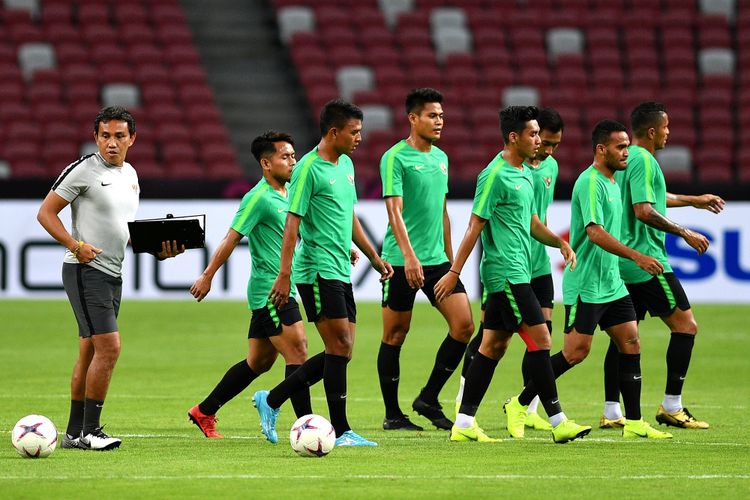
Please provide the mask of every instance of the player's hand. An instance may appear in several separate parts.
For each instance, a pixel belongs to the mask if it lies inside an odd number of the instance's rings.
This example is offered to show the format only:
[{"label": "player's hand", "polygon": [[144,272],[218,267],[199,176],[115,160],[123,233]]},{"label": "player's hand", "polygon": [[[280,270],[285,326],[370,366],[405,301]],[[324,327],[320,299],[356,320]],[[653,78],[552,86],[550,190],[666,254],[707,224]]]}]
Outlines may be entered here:
[{"label": "player's hand", "polygon": [[652,275],[657,275],[663,273],[664,269],[663,265],[656,259],[650,256],[642,254],[639,254],[639,256],[633,260],[641,269],[647,272]]},{"label": "player's hand", "polygon": [[440,302],[452,294],[458,281],[459,275],[456,273],[449,271],[435,284],[434,289],[436,301]]},{"label": "player's hand", "polygon": [[290,276],[279,274],[274,282],[271,290],[269,294],[269,298],[276,308],[278,308],[287,303],[289,298],[291,285]]},{"label": "player's hand", "polygon": [[563,240],[560,247],[560,251],[564,259],[564,266],[567,266],[570,262],[570,269],[571,271],[575,269],[577,264],[576,254],[567,242]]},{"label": "player's hand", "polygon": [[701,209],[705,209],[713,213],[717,214],[723,210],[725,205],[725,201],[721,197],[711,194],[706,194],[695,197],[692,203],[693,207]]},{"label": "player's hand", "polygon": [[176,240],[170,241],[162,241],[162,250],[157,255],[157,259],[162,260],[174,257],[184,252],[185,248],[184,244],[178,247]]},{"label": "player's hand", "polygon": [[380,282],[383,282],[389,279],[393,276],[393,269],[390,263],[381,259],[378,255],[371,262],[372,267],[381,275]]},{"label": "player's hand", "polygon": [[351,250],[350,248],[350,262],[352,266],[356,265],[360,258],[360,254],[356,249],[352,248]]},{"label": "player's hand", "polygon": [[709,246],[709,242],[707,238],[703,235],[687,228],[682,236],[684,240],[700,254],[705,253]]},{"label": "player's hand", "polygon": [[212,282],[212,278],[205,275],[206,274],[201,274],[190,288],[190,292],[193,297],[199,302],[207,296],[210,291]]},{"label": "player's hand", "polygon": [[404,271],[407,282],[410,287],[414,289],[421,289],[424,285],[424,273],[420,260],[415,256],[408,257],[405,257],[404,264]]},{"label": "player's hand", "polygon": [[83,243],[80,247],[77,253],[75,254],[77,259],[80,263],[88,263],[94,260],[96,256],[102,253],[102,249],[94,246],[88,243]]}]

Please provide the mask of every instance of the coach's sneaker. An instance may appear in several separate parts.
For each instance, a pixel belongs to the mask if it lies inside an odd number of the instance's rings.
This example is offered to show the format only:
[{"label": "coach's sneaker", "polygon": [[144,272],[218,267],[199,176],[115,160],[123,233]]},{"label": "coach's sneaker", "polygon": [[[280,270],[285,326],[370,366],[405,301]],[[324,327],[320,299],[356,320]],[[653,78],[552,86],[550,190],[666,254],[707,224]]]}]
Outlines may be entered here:
[{"label": "coach's sneaker", "polygon": [[417,425],[411,422],[407,415],[402,415],[393,419],[385,418],[383,422],[383,430],[397,430],[420,431],[424,431],[423,427]]},{"label": "coach's sneaker", "polygon": [[527,413],[528,406],[521,405],[516,395],[506,401],[502,408],[507,418],[507,428],[511,437],[516,438],[524,438],[525,430],[525,422],[527,417]]},{"label": "coach's sneaker", "polygon": [[609,419],[605,416],[603,414],[600,418],[599,427],[600,429],[604,429],[623,428],[626,423],[626,418],[622,417],[615,419]]},{"label": "coach's sneaker", "polygon": [[413,410],[420,415],[430,420],[435,427],[446,430],[452,430],[453,422],[448,419],[443,412],[442,407],[437,401],[435,404],[429,403],[422,399],[420,394],[414,401],[412,405]]},{"label": "coach's sneaker", "polygon": [[105,451],[116,449],[120,446],[122,440],[110,436],[103,432],[103,426],[102,426],[89,433],[83,435],[83,431],[79,441],[79,447],[86,450]]},{"label": "coach's sneaker", "polygon": [[453,425],[451,430],[450,441],[457,442],[479,442],[483,443],[500,442],[503,440],[489,437],[475,422],[472,427],[466,428],[460,428],[455,425]]},{"label": "coach's sneaker", "polygon": [[214,415],[206,415],[201,412],[198,405],[196,405],[188,411],[189,420],[197,426],[204,434],[208,438],[224,438],[221,434],[216,431],[216,424],[217,420]]},{"label": "coach's sneaker", "polygon": [[257,391],[253,397],[253,403],[258,412],[260,418],[261,430],[268,441],[274,444],[278,443],[278,438],[276,428],[276,422],[280,409],[274,409],[269,406],[267,402],[267,397],[270,391]]},{"label": "coach's sneaker", "polygon": [[80,444],[80,436],[75,436],[65,433],[64,432],[63,438],[61,442],[61,448],[68,449],[82,449],[82,446]]},{"label": "coach's sneaker", "polygon": [[709,429],[709,423],[695,419],[690,413],[687,408],[683,408],[677,412],[671,413],[666,411],[661,404],[656,415],[656,421],[660,424],[689,429]]},{"label": "coach's sneaker", "polygon": [[642,419],[638,420],[626,420],[622,432],[623,438],[636,438],[661,439],[669,439],[673,437],[672,434],[655,429]]},{"label": "coach's sneaker", "polygon": [[591,426],[586,426],[577,424],[572,420],[566,419],[552,429],[552,433],[554,442],[560,444],[568,442],[576,439],[581,438],[590,433],[591,429]]},{"label": "coach's sneaker", "polygon": [[348,430],[340,436],[336,438],[335,447],[359,447],[366,446],[373,447],[378,446],[376,442],[367,439],[359,435],[352,430]]},{"label": "coach's sneaker", "polygon": [[548,421],[543,418],[536,412],[527,413],[525,420],[525,427],[532,429],[546,431],[552,431],[552,425]]}]

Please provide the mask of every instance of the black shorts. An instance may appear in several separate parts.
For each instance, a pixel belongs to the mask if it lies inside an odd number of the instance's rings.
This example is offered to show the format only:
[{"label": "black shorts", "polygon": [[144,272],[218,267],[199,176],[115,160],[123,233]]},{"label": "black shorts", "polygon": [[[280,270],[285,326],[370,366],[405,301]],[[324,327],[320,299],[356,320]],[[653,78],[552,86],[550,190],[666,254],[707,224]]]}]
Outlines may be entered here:
[{"label": "black shorts", "polygon": [[272,337],[280,334],[282,330],[282,325],[289,326],[303,320],[302,319],[298,304],[293,297],[289,297],[288,302],[278,309],[269,301],[265,307],[252,310],[252,314],[248,334],[248,338],[256,338],[260,339]]},{"label": "black shorts", "polygon": [[542,308],[554,308],[554,285],[551,273],[531,279],[530,285]]},{"label": "black shorts", "polygon": [[[388,307],[395,311],[412,311],[416,294],[418,290],[409,286],[405,275],[404,266],[393,266],[394,274],[390,279],[383,282],[382,287],[382,299],[381,303],[382,307]],[[423,266],[424,280],[424,285],[421,289],[434,307],[436,304],[434,287],[437,282],[449,271],[451,264],[448,262],[442,264],[429,266]],[[453,293],[466,293],[464,285],[459,278],[454,289]]]},{"label": "black shorts", "polygon": [[636,315],[630,295],[608,302],[599,304],[582,302],[579,296],[576,305],[565,305],[565,325],[564,332],[568,333],[574,329],[579,333],[592,335],[596,329],[597,323],[602,331],[614,326],[632,321],[636,321]]},{"label": "black shorts", "polygon": [[347,283],[337,280],[329,280],[316,275],[315,284],[297,284],[297,288],[309,322],[318,322],[321,318],[334,319],[348,318],[351,323],[356,323],[356,310],[351,283]]},{"label": "black shorts", "polygon": [[638,320],[644,320],[647,311],[653,317],[661,317],[670,316],[678,308],[685,311],[691,308],[688,298],[680,282],[673,272],[657,275],[645,282],[626,285],[632,298]]},{"label": "black shorts", "polygon": [[62,269],[62,282],[77,321],[80,337],[85,338],[98,334],[115,332],[119,331],[116,320],[119,313],[122,289],[122,277],[114,277],[86,264],[80,264],[64,263]]},{"label": "black shorts", "polygon": [[484,329],[517,332],[520,328],[522,323],[532,326],[546,324],[541,307],[529,283],[517,284],[506,283],[505,290],[487,295],[484,323]]}]

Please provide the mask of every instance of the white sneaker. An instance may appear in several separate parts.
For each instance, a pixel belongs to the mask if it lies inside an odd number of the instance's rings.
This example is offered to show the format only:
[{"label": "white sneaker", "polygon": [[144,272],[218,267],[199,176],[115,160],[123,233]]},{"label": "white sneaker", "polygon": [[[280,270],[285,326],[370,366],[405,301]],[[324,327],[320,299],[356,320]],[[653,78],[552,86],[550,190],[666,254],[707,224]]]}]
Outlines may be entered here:
[{"label": "white sneaker", "polygon": [[80,436],[75,437],[72,435],[64,433],[61,445],[62,448],[69,449],[78,449],[82,448],[80,444]]},{"label": "white sneaker", "polygon": [[92,432],[81,436],[79,440],[79,447],[83,449],[101,451],[111,450],[119,447],[121,443],[120,439],[108,436],[102,429],[104,427],[99,427]]}]

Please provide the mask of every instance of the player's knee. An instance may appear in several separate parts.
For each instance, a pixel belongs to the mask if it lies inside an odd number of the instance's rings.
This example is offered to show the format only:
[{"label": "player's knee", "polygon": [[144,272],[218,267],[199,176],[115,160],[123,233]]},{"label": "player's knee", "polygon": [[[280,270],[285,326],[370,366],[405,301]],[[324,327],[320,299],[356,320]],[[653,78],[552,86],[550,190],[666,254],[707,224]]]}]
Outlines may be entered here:
[{"label": "player's knee", "polygon": [[511,339],[511,337],[500,337],[487,340],[482,345],[482,350],[487,352],[489,357],[492,359],[498,360],[502,358],[507,350]]},{"label": "player's knee", "polygon": [[450,335],[456,340],[460,342],[467,343],[469,342],[473,334],[474,330],[474,322],[470,319],[461,323],[455,328],[450,331]]},{"label": "player's knee", "polygon": [[396,346],[404,345],[403,344],[407,335],[409,331],[408,327],[404,328],[403,327],[399,328],[395,328],[384,331],[383,342],[389,345]]},{"label": "player's knee", "polygon": [[590,351],[590,347],[586,345],[582,345],[578,346],[574,346],[567,348],[563,351],[563,355],[568,363],[571,365],[576,365],[580,363],[585,360],[588,355]]},{"label": "player's knee", "polygon": [[351,358],[352,349],[353,345],[351,338],[347,337],[340,337],[326,343],[326,352],[332,354],[340,356],[344,356],[348,358]]}]

